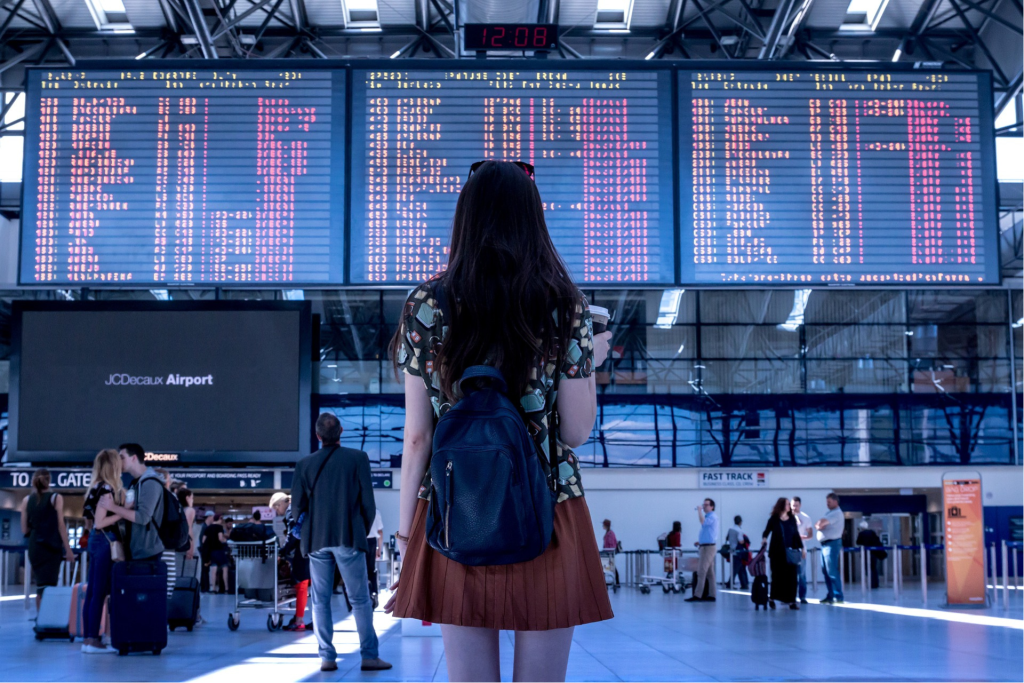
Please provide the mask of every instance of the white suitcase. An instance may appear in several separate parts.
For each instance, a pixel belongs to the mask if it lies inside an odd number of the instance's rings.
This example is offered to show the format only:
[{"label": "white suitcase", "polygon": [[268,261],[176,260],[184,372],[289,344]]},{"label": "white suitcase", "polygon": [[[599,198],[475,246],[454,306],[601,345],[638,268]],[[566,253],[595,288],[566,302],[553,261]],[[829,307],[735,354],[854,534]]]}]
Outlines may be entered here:
[{"label": "white suitcase", "polygon": [[[66,638],[73,643],[74,637],[70,632],[70,618],[74,586],[64,585],[46,587],[43,592],[34,629],[36,640],[43,640],[49,638]],[[66,563],[61,568],[60,575],[63,583],[66,576]],[[77,566],[77,562],[72,568],[71,576],[74,577]]]}]

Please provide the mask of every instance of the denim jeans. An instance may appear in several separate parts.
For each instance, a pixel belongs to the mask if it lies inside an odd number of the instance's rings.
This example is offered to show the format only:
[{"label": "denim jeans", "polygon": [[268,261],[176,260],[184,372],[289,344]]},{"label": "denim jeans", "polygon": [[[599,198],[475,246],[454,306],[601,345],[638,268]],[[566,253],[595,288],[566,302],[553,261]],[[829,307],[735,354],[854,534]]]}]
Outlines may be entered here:
[{"label": "denim jeans", "polygon": [[[738,551],[733,553],[732,557],[733,579],[738,578],[740,583],[741,590],[746,590],[748,587],[748,580],[746,562],[749,557],[749,553],[742,551]],[[730,579],[730,588],[733,581]]]},{"label": "denim jeans", "polygon": [[93,529],[89,536],[87,550],[89,558],[86,594],[83,609],[83,632],[84,638],[98,639],[100,635],[100,630],[105,599],[111,593],[112,570],[111,547],[109,541],[101,529]]},{"label": "denim jeans", "polygon": [[837,601],[844,600],[839,565],[840,561],[839,555],[842,551],[842,539],[836,539],[822,542],[822,567],[825,581],[828,592],[827,598]]},{"label": "denim jeans", "polygon": [[331,605],[335,568],[336,564],[345,583],[348,596],[352,606],[360,642],[361,659],[374,659],[378,657],[378,639],[373,628],[373,610],[369,589],[365,554],[360,550],[342,546],[321,549],[309,554],[310,574],[310,587],[314,630],[319,646],[319,654],[322,660],[334,662],[338,657],[333,642],[333,619]]},{"label": "denim jeans", "polygon": [[807,581],[806,572],[807,560],[805,557],[797,566],[798,599],[802,600],[806,599],[807,589]]}]

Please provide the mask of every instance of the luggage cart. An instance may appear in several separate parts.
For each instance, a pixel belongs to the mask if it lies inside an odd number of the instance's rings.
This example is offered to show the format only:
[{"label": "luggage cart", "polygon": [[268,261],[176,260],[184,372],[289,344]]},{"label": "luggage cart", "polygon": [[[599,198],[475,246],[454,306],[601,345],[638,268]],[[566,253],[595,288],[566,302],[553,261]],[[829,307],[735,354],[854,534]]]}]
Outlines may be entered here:
[{"label": "luggage cart", "polygon": [[607,588],[611,588],[613,593],[617,593],[620,586],[616,576],[615,550],[601,550],[600,553],[605,581]]},{"label": "luggage cart", "polygon": [[686,579],[687,570],[691,566],[696,568],[696,557],[689,557],[686,553],[693,555],[693,551],[684,551],[679,548],[666,548],[661,551],[663,562],[664,571],[662,575],[647,575],[641,576],[640,592],[644,594],[649,594],[654,586],[660,586],[664,593],[683,593],[689,585]]},{"label": "luggage cart", "polygon": [[[240,609],[265,609],[269,608],[273,610],[267,617],[267,629],[272,632],[281,629],[283,625],[283,615],[279,610],[279,599],[280,595],[278,573],[278,542],[276,536],[264,541],[246,542],[228,541],[229,548],[236,565],[235,596],[234,611],[228,615],[228,627],[232,632],[240,627]],[[264,601],[257,599],[239,599],[239,587],[242,572],[240,571],[242,562],[258,562],[262,564],[271,563],[271,585],[249,585],[248,589],[270,589],[274,592],[272,601]]]}]

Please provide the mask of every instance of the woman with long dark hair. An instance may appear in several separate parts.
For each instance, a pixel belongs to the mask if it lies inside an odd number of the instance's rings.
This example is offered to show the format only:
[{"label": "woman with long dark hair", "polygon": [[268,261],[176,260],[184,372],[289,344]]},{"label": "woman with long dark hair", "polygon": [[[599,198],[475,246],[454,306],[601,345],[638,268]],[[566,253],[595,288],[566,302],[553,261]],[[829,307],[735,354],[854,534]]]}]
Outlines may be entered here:
[{"label": "woman with long dark hair", "polygon": [[769,605],[774,610],[776,601],[789,604],[790,609],[798,610],[797,597],[797,572],[800,561],[806,554],[798,530],[798,526],[788,498],[780,497],[775,504],[763,534],[762,545],[768,545],[770,535],[771,539],[768,549],[768,554],[771,571],[771,589]]},{"label": "woman with long dark hair", "polygon": [[[518,162],[487,161],[474,164],[456,205],[447,271],[415,289],[408,298],[391,349],[396,367],[404,371],[406,409],[398,542],[403,561],[402,580],[386,609],[393,614],[441,624],[450,681],[499,681],[499,630],[515,630],[514,681],[564,681],[574,626],[612,618],[591,517],[585,501],[577,458],[572,450],[587,440],[596,417],[596,384],[592,371],[606,359],[611,333],[594,334],[586,300],[574,284],[549,235],[531,166]],[[467,566],[447,558],[427,545],[425,526],[431,485],[427,478],[435,423],[460,397],[457,385],[466,367],[488,364],[500,369],[543,461],[552,463],[558,491],[552,540],[543,554],[533,560],[507,565]],[[554,429],[555,453],[550,453],[549,428]]]},{"label": "woman with long dark hair", "polygon": [[51,490],[51,475],[47,468],[39,468],[34,472],[32,480],[33,493],[23,499],[19,507],[22,533],[28,540],[28,552],[37,585],[36,605],[38,609],[45,588],[58,585],[61,562],[66,561],[72,566],[75,561],[75,555],[70,546],[63,511],[64,500],[61,495]]}]

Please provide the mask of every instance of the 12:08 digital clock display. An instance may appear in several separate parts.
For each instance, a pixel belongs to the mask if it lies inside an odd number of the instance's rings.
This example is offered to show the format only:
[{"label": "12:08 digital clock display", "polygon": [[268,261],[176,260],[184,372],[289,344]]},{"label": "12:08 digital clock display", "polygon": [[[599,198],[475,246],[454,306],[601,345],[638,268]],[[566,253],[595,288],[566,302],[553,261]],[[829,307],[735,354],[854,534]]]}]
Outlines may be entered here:
[{"label": "12:08 digital clock display", "polygon": [[558,28],[556,24],[464,24],[464,50],[552,50],[557,48]]}]

